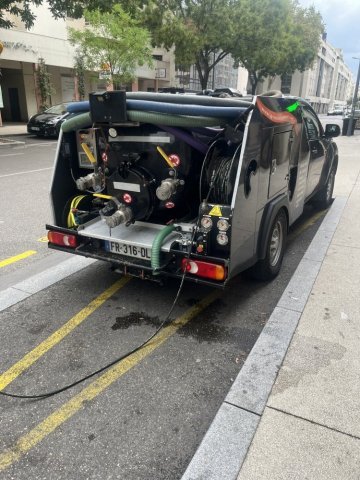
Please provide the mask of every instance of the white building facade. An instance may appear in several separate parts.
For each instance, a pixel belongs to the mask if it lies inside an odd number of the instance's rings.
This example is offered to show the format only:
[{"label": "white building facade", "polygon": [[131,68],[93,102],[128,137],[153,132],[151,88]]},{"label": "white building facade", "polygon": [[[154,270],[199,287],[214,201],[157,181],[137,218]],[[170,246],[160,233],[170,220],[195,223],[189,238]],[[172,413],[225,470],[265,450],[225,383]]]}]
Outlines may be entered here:
[{"label": "white building facade", "polygon": [[[238,83],[239,69],[234,67],[234,60],[229,54],[217,64],[215,66],[210,73],[207,88],[213,90],[217,88],[223,88],[230,87],[236,89],[238,88]],[[198,72],[194,64],[192,65],[189,70],[185,71],[177,70],[176,75],[176,81],[175,85],[180,88],[184,88],[186,90],[200,91],[202,90]]]},{"label": "white building facade", "polygon": [[351,72],[344,62],[341,49],[335,48],[331,45],[323,37],[318,54],[311,68],[303,72],[296,71],[293,75],[285,75],[267,79],[257,86],[257,93],[261,93],[265,91],[274,89],[281,90],[284,94],[288,94],[301,97],[308,101],[317,113],[326,113],[335,106],[345,108],[347,101],[351,98],[354,85],[353,77]]},{"label": "white building facade", "polygon": [[[48,102],[52,105],[66,101],[78,100],[77,84],[74,69],[74,61],[75,49],[68,40],[67,27],[81,28],[84,24],[84,19],[76,20],[72,19],[60,20],[55,20],[45,5],[33,9],[36,16],[34,27],[28,31],[17,17],[8,17],[14,22],[14,27],[10,29],[0,29],[0,41],[4,47],[0,60],[1,77],[0,82],[3,100],[3,107],[1,111],[3,121],[21,122],[27,121],[30,116],[38,112],[40,101],[36,80],[36,71],[39,58],[44,58],[55,91]],[[175,70],[173,54],[162,49],[154,49],[153,53],[154,61],[153,67],[139,67],[136,72],[136,80],[128,88],[134,91],[138,90],[155,91],[161,87],[173,85],[175,75]],[[106,81],[99,79],[99,72],[87,72],[86,77],[86,96],[89,92],[106,88]]]}]

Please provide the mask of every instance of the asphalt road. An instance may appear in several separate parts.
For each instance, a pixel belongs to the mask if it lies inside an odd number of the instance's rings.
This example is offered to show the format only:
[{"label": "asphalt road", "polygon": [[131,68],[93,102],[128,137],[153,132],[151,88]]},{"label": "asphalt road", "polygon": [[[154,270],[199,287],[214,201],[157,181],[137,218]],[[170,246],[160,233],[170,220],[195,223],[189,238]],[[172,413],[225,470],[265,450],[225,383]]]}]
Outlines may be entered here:
[{"label": "asphalt road", "polygon": [[49,254],[46,243],[41,242],[46,235],[45,223],[51,220],[51,214],[49,200],[49,191],[56,146],[56,140],[43,139],[31,136],[15,136],[26,144],[14,147],[6,146],[0,146],[0,186],[1,198],[0,221],[1,231],[0,254],[0,261],[27,252],[36,252],[18,262],[8,264],[3,274],[7,274],[19,268],[33,263]]},{"label": "asphalt road", "polygon": [[[49,399],[35,401],[0,398],[0,478],[5,479],[94,479],[159,480],[180,478],[202,439],[230,387],[315,233],[325,213],[307,207],[304,216],[292,227],[281,273],[273,282],[265,284],[253,282],[242,276],[237,277],[224,292],[187,283],[172,314],[170,325],[145,349],[97,377]],[[140,344],[155,331],[167,314],[178,288],[178,282],[171,281],[163,287],[136,279],[124,282],[103,263],[96,263],[0,313],[0,360],[1,364],[0,389],[27,394],[39,393],[57,388],[82,377]],[[1,217],[6,235],[12,235],[0,252],[0,260],[33,248],[38,253],[0,269],[3,278],[26,275],[30,262],[50,262],[46,245],[37,241],[44,233],[44,225],[49,219],[48,190],[55,143],[47,141],[8,152],[18,154],[7,157],[3,147],[0,152],[1,171],[0,187],[7,205],[2,214],[13,208],[13,215]]]}]

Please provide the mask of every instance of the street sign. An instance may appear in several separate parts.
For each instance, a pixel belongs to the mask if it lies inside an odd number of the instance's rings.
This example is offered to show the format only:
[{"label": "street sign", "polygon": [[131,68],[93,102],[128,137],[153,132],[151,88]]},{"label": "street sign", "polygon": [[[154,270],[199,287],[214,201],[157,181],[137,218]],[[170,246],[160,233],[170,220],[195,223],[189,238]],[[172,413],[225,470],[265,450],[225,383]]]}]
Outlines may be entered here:
[{"label": "street sign", "polygon": [[102,70],[100,71],[99,72],[99,79],[103,80],[105,79],[107,80],[111,78],[111,73],[107,70]]},{"label": "street sign", "polygon": [[156,71],[156,78],[166,78],[166,68],[157,68]]}]

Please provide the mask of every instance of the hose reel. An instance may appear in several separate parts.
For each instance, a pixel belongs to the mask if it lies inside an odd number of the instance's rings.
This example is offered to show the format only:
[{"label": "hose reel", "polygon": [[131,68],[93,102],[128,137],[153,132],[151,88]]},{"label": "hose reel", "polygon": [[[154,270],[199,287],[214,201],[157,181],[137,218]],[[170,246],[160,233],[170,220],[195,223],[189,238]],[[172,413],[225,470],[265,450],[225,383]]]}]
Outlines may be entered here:
[{"label": "hose reel", "polygon": [[225,140],[221,139],[210,153],[204,167],[201,182],[201,189],[203,193],[210,189],[209,202],[229,205],[231,202],[235,184],[237,169],[237,165],[239,158],[241,145],[231,145],[229,146]]}]

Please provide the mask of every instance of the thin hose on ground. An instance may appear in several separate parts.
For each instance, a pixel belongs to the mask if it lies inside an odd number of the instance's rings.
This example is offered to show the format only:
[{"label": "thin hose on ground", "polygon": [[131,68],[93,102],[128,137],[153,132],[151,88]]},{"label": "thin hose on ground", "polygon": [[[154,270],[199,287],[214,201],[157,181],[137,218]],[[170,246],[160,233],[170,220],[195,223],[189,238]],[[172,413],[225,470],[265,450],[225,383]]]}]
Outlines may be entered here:
[{"label": "thin hose on ground", "polygon": [[[167,324],[180,296],[183,286],[187,271],[185,269],[182,275],[179,287],[177,293],[168,313],[163,321],[153,334],[146,339],[143,343],[117,358],[113,361],[93,372],[72,383],[60,388],[47,392],[41,394],[27,395],[18,394],[4,391],[0,391],[0,395],[13,398],[38,400],[54,396],[72,388],[97,375],[108,369],[141,349],[149,343],[165,326]],[[193,229],[192,235],[186,259],[189,260],[194,239],[199,227],[200,216],[197,221]]]}]

